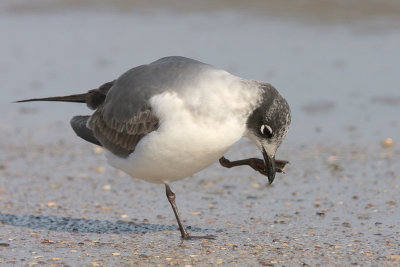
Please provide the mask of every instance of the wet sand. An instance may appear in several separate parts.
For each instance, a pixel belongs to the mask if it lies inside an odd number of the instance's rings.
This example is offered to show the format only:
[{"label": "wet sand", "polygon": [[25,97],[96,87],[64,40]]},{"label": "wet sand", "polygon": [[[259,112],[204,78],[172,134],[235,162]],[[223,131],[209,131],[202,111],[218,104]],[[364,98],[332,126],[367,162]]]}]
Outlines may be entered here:
[{"label": "wet sand", "polygon": [[[125,1],[119,1],[112,10],[86,2],[62,1],[54,6],[44,1],[29,3],[22,1],[13,4],[2,2],[0,32],[4,38],[0,55],[0,82],[3,99],[0,111],[0,266],[30,266],[41,265],[70,266],[201,265],[260,265],[264,266],[319,265],[391,266],[400,264],[399,190],[400,172],[400,121],[399,53],[400,39],[392,13],[396,14],[396,2],[386,1],[371,16],[355,15],[350,22],[339,11],[332,21],[328,15],[318,17],[322,24],[310,20],[303,24],[305,15],[326,14],[333,10],[345,10],[341,5],[315,13],[319,6],[314,0],[303,5],[315,9],[267,6],[274,10],[280,9],[290,15],[263,14],[254,17],[234,4],[216,9],[210,14],[204,9],[195,10],[182,8],[177,14],[175,8],[144,6],[140,11],[128,9],[118,11]],[[278,158],[291,161],[284,175],[278,175],[272,186],[267,186],[267,179],[246,167],[226,169],[216,164],[192,177],[172,184],[183,217],[192,234],[211,234],[219,236],[215,241],[181,241],[174,217],[162,187],[131,178],[107,165],[101,150],[77,138],[67,124],[73,115],[90,113],[84,106],[73,104],[35,103],[22,105],[10,104],[13,100],[34,97],[80,93],[113,79],[129,68],[171,54],[184,55],[217,65],[243,77],[272,82],[289,101],[293,113],[293,124],[288,136],[278,153]],[[226,156],[230,159],[261,156],[255,147],[243,139]],[[377,2],[371,2],[359,11],[372,10]],[[394,143],[382,144],[388,138],[392,138]],[[49,7],[44,13],[41,4]]]}]

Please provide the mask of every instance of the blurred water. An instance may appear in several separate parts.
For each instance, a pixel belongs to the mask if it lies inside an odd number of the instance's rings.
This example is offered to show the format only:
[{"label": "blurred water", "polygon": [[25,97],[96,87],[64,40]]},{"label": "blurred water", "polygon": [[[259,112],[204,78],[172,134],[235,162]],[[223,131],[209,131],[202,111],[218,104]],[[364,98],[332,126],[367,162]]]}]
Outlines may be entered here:
[{"label": "blurred water", "polygon": [[[220,9],[211,13],[205,12],[175,12],[154,7],[150,10],[132,10],[121,12],[86,8],[52,12],[28,12],[18,13],[2,10],[0,18],[1,47],[0,52],[0,80],[2,96],[0,129],[4,134],[13,132],[15,128],[33,134],[37,128],[47,131],[49,124],[54,123],[54,128],[67,129],[70,116],[90,113],[83,105],[52,103],[10,104],[14,100],[28,98],[80,93],[114,79],[131,67],[150,62],[164,56],[179,55],[190,57],[225,69],[244,78],[267,81],[276,86],[292,107],[293,123],[285,145],[326,142],[343,144],[379,142],[385,137],[400,138],[400,74],[400,35],[396,28],[376,30],[381,21],[366,21],[337,24],[321,23],[301,23],[292,18],[288,19],[271,16],[256,16],[238,9]],[[50,131],[45,138],[50,138]]]},{"label": "blurred water", "polygon": [[[389,265],[397,260],[399,239],[398,214],[400,111],[400,2],[395,0],[337,0],[245,1],[246,5],[236,0],[203,1],[199,10],[187,5],[197,0],[167,2],[134,0],[1,0],[0,5],[0,179],[1,225],[0,242],[9,246],[0,261],[6,264],[41,262],[80,265],[135,263],[164,264],[171,259],[190,259],[187,263],[216,265],[215,259],[223,259],[230,263],[232,258],[239,259],[237,265],[256,265],[294,263],[312,265],[318,264]],[[103,156],[94,154],[90,145],[76,137],[69,125],[69,119],[76,114],[91,114],[84,105],[67,103],[9,103],[19,99],[81,93],[114,79],[131,67],[150,62],[167,55],[183,55],[215,65],[242,77],[271,82],[286,97],[292,109],[292,127],[278,154],[279,158],[291,160],[286,176],[280,175],[272,186],[264,187],[267,179],[247,168],[223,169],[216,164],[189,179],[174,184],[179,206],[192,229],[224,229],[220,239],[209,243],[177,243],[178,234],[168,230],[175,223],[161,187],[128,178],[105,164]],[[227,154],[227,158],[235,160],[252,156],[261,157],[259,151],[242,141]],[[394,139],[396,149],[381,149],[379,144],[386,136]],[[121,222],[122,214],[129,215],[128,222]],[[228,241],[233,247],[225,250]]]}]

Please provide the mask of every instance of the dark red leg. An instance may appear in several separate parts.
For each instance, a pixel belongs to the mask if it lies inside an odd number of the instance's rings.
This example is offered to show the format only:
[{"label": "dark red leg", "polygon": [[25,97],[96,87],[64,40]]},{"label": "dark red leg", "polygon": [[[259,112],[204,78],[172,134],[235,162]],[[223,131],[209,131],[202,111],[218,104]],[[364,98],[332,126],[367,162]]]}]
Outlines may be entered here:
[{"label": "dark red leg", "polygon": [[175,193],[173,193],[168,184],[165,184],[167,198],[170,203],[175,215],[181,234],[182,239],[186,239],[184,240],[191,239],[215,239],[216,237],[212,235],[202,236],[191,236],[185,229],[181,221],[179,212],[177,206],[175,202],[176,197]]}]

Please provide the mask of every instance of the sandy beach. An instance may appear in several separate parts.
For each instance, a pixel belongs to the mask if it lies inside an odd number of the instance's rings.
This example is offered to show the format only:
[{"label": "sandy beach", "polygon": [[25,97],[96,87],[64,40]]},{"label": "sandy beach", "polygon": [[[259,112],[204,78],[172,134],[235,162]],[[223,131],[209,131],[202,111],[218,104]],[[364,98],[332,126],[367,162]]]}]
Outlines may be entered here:
[{"label": "sandy beach", "polygon": [[[245,7],[235,1],[184,5],[179,0],[168,6],[160,2],[118,1],[111,5],[104,1],[5,1],[0,4],[0,35],[2,39],[0,54],[1,113],[0,122],[0,266],[215,266],[396,266],[400,264],[400,164],[400,85],[399,81],[400,57],[400,5],[395,1],[368,1],[362,5],[357,1],[289,1],[292,5],[266,1],[262,6],[255,1]],[[284,174],[278,174],[272,185],[267,185],[267,178],[246,167],[226,169],[216,164],[193,176],[172,184],[185,223],[193,234],[216,234],[218,239],[182,241],[163,187],[132,178],[106,164],[103,150],[76,137],[69,125],[71,116],[91,113],[84,105],[61,103],[37,103],[15,104],[10,102],[20,99],[81,93],[114,79],[131,67],[147,63],[167,55],[182,55],[213,64],[241,77],[271,82],[289,102],[293,115],[290,132],[278,152],[277,158],[291,161]],[[231,160],[262,156],[249,140],[243,139],[225,156]]]}]

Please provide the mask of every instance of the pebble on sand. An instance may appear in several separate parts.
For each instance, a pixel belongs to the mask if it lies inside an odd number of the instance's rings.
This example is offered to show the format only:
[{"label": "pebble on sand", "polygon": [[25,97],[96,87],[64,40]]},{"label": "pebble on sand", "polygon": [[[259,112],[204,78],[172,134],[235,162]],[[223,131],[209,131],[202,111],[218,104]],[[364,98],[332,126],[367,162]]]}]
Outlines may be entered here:
[{"label": "pebble on sand", "polygon": [[104,149],[102,147],[96,146],[95,146],[93,150],[94,153],[98,155],[103,153]]},{"label": "pebble on sand", "polygon": [[109,184],[105,185],[101,188],[105,191],[107,191],[111,190],[111,185],[107,185]]},{"label": "pebble on sand", "polygon": [[100,166],[96,168],[96,172],[99,173],[103,173],[105,170],[105,168]]},{"label": "pebble on sand", "polygon": [[57,203],[55,202],[48,202],[47,206],[49,207],[53,207],[57,206]]},{"label": "pebble on sand", "polygon": [[382,142],[382,146],[385,148],[390,148],[394,146],[394,142],[392,138],[387,138]]}]

